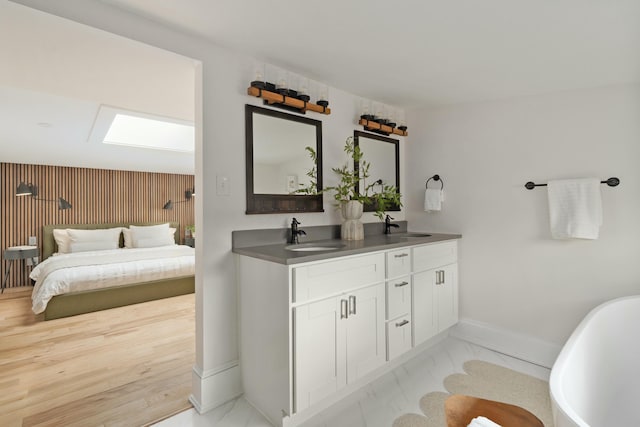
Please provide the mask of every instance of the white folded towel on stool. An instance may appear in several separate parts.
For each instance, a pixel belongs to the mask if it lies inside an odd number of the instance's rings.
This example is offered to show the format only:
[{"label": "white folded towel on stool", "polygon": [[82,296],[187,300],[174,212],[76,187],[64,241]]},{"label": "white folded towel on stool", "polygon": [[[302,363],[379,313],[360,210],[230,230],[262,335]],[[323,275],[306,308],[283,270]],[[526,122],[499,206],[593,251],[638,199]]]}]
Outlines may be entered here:
[{"label": "white folded towel on stool", "polygon": [[475,417],[467,427],[501,427],[500,425],[487,418],[482,416],[477,416],[479,417]]},{"label": "white folded towel on stool", "polygon": [[443,190],[439,189],[431,189],[427,188],[425,191],[424,210],[428,212],[431,211],[440,211],[442,206],[443,196]]},{"label": "white folded towel on stool", "polygon": [[599,235],[599,229],[602,224],[601,181],[595,177],[586,179],[575,179],[552,181],[548,181],[548,194],[551,234],[554,239],[567,239],[571,238],[592,239],[597,239]]}]

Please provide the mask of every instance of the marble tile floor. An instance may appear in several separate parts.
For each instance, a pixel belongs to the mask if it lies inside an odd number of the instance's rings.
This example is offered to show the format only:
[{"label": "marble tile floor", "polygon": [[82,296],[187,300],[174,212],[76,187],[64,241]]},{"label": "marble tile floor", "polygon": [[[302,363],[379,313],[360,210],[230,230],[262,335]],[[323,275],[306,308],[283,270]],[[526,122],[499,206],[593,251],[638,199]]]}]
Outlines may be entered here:
[{"label": "marble tile floor", "polygon": [[[430,391],[445,391],[442,380],[450,374],[463,372],[462,365],[467,360],[482,360],[506,367],[548,381],[551,370],[510,357],[452,337],[447,338],[355,392],[345,399],[304,423],[303,427],[391,427],[393,420],[405,413],[421,413],[419,406],[419,399]],[[270,423],[243,398],[240,398],[200,416],[194,409],[180,413],[157,424],[153,427],[271,427]]]}]

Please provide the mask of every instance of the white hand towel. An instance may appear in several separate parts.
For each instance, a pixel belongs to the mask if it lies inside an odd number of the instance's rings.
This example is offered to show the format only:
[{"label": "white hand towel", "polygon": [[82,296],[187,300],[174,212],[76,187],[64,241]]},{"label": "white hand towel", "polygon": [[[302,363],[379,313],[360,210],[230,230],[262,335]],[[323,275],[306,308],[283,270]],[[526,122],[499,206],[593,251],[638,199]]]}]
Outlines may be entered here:
[{"label": "white hand towel", "polygon": [[439,189],[426,189],[425,191],[424,210],[428,212],[431,211],[440,211],[442,206],[443,195],[443,191]]},{"label": "white hand towel", "polygon": [[467,427],[501,427],[500,425],[487,418],[482,416],[477,416],[479,417],[475,417]]},{"label": "white hand towel", "polygon": [[597,239],[599,235],[599,228],[602,224],[601,181],[595,177],[586,179],[576,179],[552,181],[548,181],[548,194],[551,234],[553,238],[558,239],[580,238],[585,239]]}]

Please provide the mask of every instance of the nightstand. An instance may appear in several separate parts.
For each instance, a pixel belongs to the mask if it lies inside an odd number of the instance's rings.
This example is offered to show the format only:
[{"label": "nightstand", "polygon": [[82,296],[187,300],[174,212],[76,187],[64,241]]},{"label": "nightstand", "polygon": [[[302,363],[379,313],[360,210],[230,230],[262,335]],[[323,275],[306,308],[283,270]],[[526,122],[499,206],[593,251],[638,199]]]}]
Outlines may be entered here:
[{"label": "nightstand", "polygon": [[185,237],[185,242],[184,244],[193,248],[195,247],[195,238],[187,237]]},{"label": "nightstand", "polygon": [[9,262],[5,275],[4,279],[2,283],[0,293],[3,293],[6,287],[6,283],[10,272],[13,265],[14,261],[17,261],[27,259],[31,259],[32,265],[35,265],[35,257],[39,256],[38,246],[15,246],[13,247],[9,247],[4,250],[3,259]]}]

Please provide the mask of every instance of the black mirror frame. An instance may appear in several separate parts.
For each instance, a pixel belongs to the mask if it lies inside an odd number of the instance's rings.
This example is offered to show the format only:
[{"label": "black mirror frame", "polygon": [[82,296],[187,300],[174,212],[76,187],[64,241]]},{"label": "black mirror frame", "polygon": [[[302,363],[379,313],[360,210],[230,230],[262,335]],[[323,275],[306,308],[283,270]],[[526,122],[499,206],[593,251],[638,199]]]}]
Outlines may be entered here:
[{"label": "black mirror frame", "polygon": [[[400,163],[399,140],[376,134],[355,130],[354,131],[354,146],[359,146],[359,138],[360,136],[388,143],[394,144],[395,160],[395,185],[398,193],[400,193]],[[376,209],[373,203],[366,203],[364,206],[364,212],[375,212]],[[395,204],[386,209],[389,211],[400,211],[401,209],[399,205]],[[358,171],[359,167],[357,162],[354,162],[354,169]],[[364,158],[368,161],[366,158],[366,153],[364,153]],[[359,188],[356,188],[356,192],[359,192]]]},{"label": "black mirror frame", "polygon": [[316,145],[317,163],[316,167],[317,173],[317,191],[322,191],[322,122],[312,119],[252,105],[246,103],[245,108],[246,156],[246,214],[296,213],[301,212],[324,212],[322,194],[311,195],[265,194],[254,194],[253,146],[253,114],[261,114],[286,120],[290,120],[315,126],[316,130]]}]

